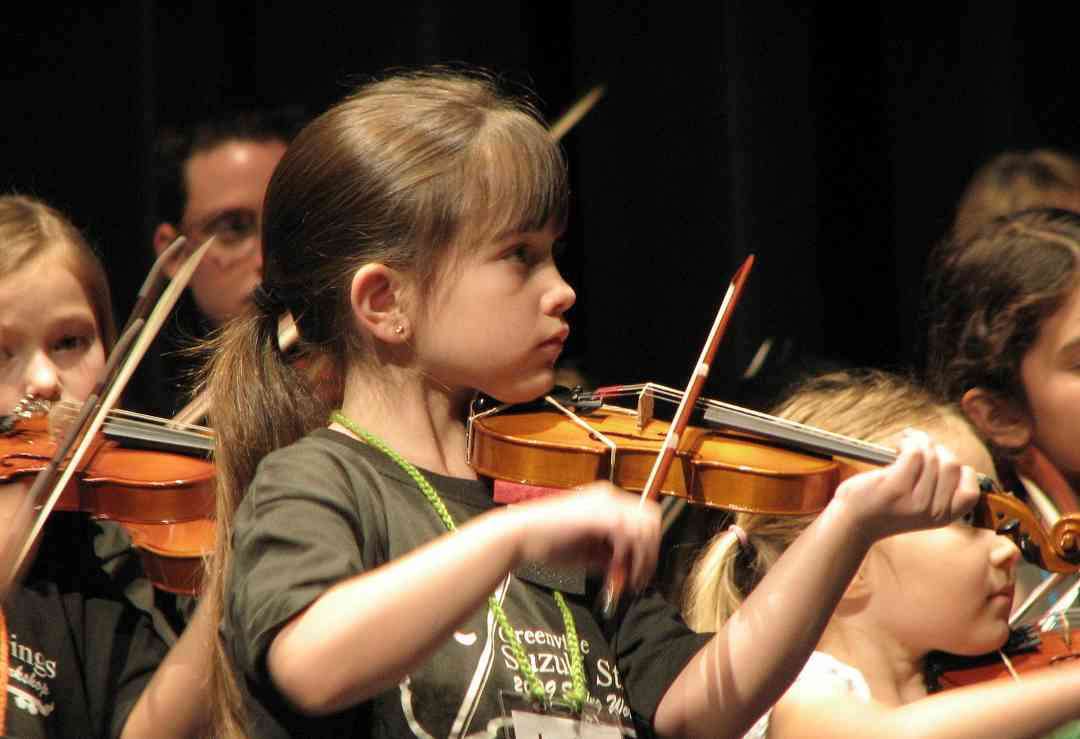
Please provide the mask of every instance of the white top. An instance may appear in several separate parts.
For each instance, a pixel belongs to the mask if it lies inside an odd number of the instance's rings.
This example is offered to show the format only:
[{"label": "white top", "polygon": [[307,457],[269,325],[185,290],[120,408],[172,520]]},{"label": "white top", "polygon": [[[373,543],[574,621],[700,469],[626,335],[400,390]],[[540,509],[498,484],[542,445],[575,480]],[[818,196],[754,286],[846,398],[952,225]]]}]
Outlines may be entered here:
[{"label": "white top", "polygon": [[[814,651],[794,682],[798,683],[804,681],[827,681],[835,683],[861,701],[869,702],[871,698],[870,689],[865,679],[858,670],[825,653]],[[749,732],[744,735],[744,739],[767,739],[772,708],[754,724]]]}]

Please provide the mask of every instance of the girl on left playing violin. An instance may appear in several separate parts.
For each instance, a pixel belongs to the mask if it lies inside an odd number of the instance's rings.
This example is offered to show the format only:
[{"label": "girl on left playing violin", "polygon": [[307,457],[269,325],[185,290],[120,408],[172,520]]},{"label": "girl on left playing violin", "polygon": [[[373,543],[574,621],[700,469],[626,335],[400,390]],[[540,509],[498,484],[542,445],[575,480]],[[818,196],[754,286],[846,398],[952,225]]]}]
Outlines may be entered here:
[{"label": "girl on left playing violin", "polygon": [[[163,620],[153,618],[147,595],[137,558],[111,524],[92,521],[80,514],[58,513],[51,515],[21,582],[10,583],[0,616],[0,734],[22,737],[69,736],[119,737],[195,735],[202,723],[204,656],[199,641],[207,628],[198,616],[167,660],[168,646],[156,628],[168,629]],[[83,401],[98,380],[116,333],[105,272],[80,233],[57,211],[32,197],[0,196],[0,415],[58,401]],[[0,487],[0,544],[14,534],[11,516],[29,485],[13,483]],[[13,573],[0,573],[6,582]]]}]

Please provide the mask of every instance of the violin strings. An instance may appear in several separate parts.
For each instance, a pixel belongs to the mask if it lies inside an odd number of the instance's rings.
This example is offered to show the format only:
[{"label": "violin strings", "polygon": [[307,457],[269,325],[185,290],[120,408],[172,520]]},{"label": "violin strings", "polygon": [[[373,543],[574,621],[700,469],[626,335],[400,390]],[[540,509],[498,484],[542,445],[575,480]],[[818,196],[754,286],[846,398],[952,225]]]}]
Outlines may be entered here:
[{"label": "violin strings", "polygon": [[[892,462],[897,456],[895,451],[886,447],[826,431],[764,413],[707,398],[699,398],[695,406],[704,410],[724,411],[730,425],[737,430],[752,431],[756,428],[741,426],[737,420],[744,419],[757,422],[756,427],[783,428],[799,438],[784,437],[789,441],[797,443],[814,443],[822,445],[824,451],[860,457],[877,462]],[[672,403],[678,403],[682,396],[682,391],[654,383],[641,383],[603,388],[582,396],[586,399],[606,399],[636,396],[646,392],[658,399]]]},{"label": "violin strings", "polygon": [[197,424],[191,423],[178,424],[172,420],[128,410],[122,409],[116,409],[109,414],[114,417],[124,417],[139,420],[149,424],[173,431],[180,431],[200,434],[206,436],[213,436],[213,431],[209,427]]},{"label": "violin strings", "polygon": [[[170,427],[169,420],[130,411],[114,410],[107,415],[103,428],[106,434],[169,447],[191,449],[203,452],[210,452],[213,448],[213,432],[208,428],[191,424],[176,428]],[[80,407],[77,403],[66,401],[54,407],[54,416],[50,416],[51,431],[54,436],[62,432],[74,417]]]},{"label": "violin strings", "polygon": [[[206,426],[190,423],[177,425],[172,420],[124,409],[112,409],[107,416],[111,419],[130,419],[140,421],[148,425],[170,430],[201,435],[209,437],[213,437],[213,430]],[[73,401],[62,401],[54,406],[55,412],[73,416],[77,413],[82,405]]]}]

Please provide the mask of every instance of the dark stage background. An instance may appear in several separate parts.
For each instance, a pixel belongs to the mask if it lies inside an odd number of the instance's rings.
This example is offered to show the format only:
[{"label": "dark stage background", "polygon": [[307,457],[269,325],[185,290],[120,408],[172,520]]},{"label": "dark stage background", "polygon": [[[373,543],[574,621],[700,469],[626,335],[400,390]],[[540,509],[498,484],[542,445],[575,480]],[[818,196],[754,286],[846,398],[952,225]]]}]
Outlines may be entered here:
[{"label": "dark stage background", "polygon": [[1047,146],[1078,150],[1078,103],[1070,78],[1075,31],[1041,9],[1018,3],[943,4],[931,15],[902,3],[819,4],[737,1],[712,5],[714,19],[667,1],[624,6],[612,2],[460,4],[431,0],[340,4],[208,0],[183,5],[157,1],[101,7],[47,2],[5,18],[0,48],[3,106],[0,187],[40,195],[71,215],[102,251],[114,285],[118,315],[123,319],[149,262],[154,186],[149,166],[150,143],[159,126],[183,123],[218,107],[297,104],[315,114],[346,92],[351,83],[386,67],[461,61],[489,67],[534,87],[552,118],[592,84],[606,84],[607,98],[564,140],[576,192],[565,269],[579,293],[569,350],[595,385],[652,379],[684,385],[730,275],[748,252],[759,259],[713,372],[710,395],[746,399],[754,389],[738,379],[763,339],[773,337],[779,354],[894,367],[918,361],[918,295],[925,256],[947,225],[954,204],[973,168],[1002,149]]}]

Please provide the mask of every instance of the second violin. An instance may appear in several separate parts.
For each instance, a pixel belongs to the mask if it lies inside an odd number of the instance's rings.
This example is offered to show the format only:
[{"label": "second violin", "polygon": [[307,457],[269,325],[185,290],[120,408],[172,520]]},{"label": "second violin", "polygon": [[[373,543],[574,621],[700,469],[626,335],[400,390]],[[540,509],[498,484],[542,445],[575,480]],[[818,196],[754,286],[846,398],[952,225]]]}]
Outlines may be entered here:
[{"label": "second violin", "polygon": [[[549,396],[539,403],[521,407],[497,406],[483,400],[476,404],[469,423],[470,463],[483,475],[514,482],[556,488],[567,488],[604,478],[630,491],[641,490],[667,432],[668,422],[653,417],[656,400],[677,402],[679,392],[653,383]],[[688,427],[682,436],[670,469],[659,490],[697,503],[737,511],[786,515],[812,514],[824,508],[840,481],[873,465],[889,464],[897,456],[893,450],[712,400],[698,400],[700,425]],[[1073,572],[1080,570],[1080,515],[1062,516],[1048,533],[1030,509],[1021,500],[995,489],[992,479],[983,478],[984,494],[973,515],[976,524],[1012,537],[1027,560],[1048,571]],[[620,397],[634,400],[634,409],[605,402]]]}]

